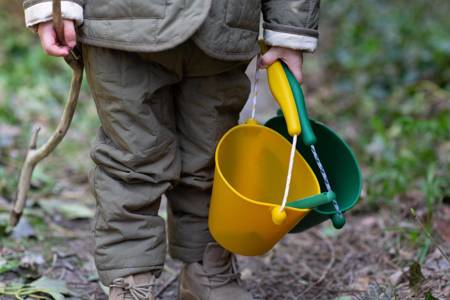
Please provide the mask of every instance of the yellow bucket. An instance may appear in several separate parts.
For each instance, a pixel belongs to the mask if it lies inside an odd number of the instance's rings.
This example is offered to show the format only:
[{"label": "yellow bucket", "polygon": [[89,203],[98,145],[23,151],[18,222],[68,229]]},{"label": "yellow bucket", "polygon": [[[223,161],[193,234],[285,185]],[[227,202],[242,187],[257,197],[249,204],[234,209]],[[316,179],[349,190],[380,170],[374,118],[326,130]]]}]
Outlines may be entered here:
[{"label": "yellow bucket", "polygon": [[[238,254],[250,256],[262,255],[268,251],[308,213],[311,209],[300,209],[289,207],[284,208],[285,215],[281,222],[277,222],[275,214],[280,211],[280,207],[283,197],[288,169],[291,144],[276,131],[258,124],[254,121],[234,127],[223,136],[217,147],[215,157],[216,169],[209,215],[209,230],[217,242],[230,251]],[[288,202],[289,202],[321,193],[319,183],[313,171],[300,154],[296,151]]]}]

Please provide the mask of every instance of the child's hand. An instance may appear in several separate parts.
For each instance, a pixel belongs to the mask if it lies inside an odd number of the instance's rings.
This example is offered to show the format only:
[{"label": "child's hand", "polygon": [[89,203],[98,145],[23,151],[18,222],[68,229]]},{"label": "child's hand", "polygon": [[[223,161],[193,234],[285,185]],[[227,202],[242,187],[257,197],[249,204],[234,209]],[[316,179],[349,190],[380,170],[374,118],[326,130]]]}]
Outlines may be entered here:
[{"label": "child's hand", "polygon": [[261,56],[260,63],[260,68],[265,68],[274,63],[278,59],[282,60],[287,65],[294,75],[301,84],[303,79],[302,70],[303,56],[301,51],[288,48],[278,47],[271,47],[265,54]]},{"label": "child's hand", "polygon": [[58,41],[56,37],[56,33],[52,21],[44,22],[39,24],[37,31],[40,38],[41,44],[43,49],[47,54],[52,56],[63,57],[68,55],[71,49],[75,47],[76,43],[76,39],[75,22],[71,20],[64,20],[64,41]]}]

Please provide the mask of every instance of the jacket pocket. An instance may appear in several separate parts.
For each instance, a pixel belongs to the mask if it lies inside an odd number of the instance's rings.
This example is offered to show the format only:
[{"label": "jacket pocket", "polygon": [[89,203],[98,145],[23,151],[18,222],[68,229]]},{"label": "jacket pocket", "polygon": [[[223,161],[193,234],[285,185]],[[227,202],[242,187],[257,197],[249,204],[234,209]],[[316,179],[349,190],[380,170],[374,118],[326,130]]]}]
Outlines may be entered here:
[{"label": "jacket pocket", "polygon": [[231,27],[235,27],[252,31],[258,32],[259,30],[260,17],[261,7],[261,0],[227,0],[226,18],[225,23]]},{"label": "jacket pocket", "polygon": [[150,19],[161,19],[165,17],[165,13],[168,0],[85,0],[85,19],[131,19],[135,18]]}]

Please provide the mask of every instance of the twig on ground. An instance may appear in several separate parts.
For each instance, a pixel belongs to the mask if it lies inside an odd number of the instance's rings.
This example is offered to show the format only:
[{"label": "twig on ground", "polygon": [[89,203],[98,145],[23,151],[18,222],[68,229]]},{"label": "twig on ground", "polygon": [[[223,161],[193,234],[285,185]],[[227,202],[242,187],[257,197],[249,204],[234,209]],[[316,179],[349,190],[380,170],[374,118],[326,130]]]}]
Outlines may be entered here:
[{"label": "twig on ground", "polygon": [[56,266],[59,257],[58,256],[55,252],[54,254],[53,252],[52,261],[50,268],[46,270],[43,274],[44,275],[46,275],[52,272],[57,266],[57,264]]},{"label": "twig on ground", "polygon": [[316,286],[324,280],[334,264],[335,260],[335,251],[334,247],[330,241],[322,236],[323,235],[317,234],[315,232],[315,235],[324,241],[327,245],[330,251],[331,258],[330,259],[328,264],[319,279],[313,283],[299,294],[298,296],[304,295],[306,293],[311,289]]},{"label": "twig on ground", "polygon": [[312,271],[310,267],[309,268],[308,264],[304,263],[303,261],[299,261],[299,263],[302,268],[302,270],[304,270],[308,273],[314,278],[320,278],[318,273],[317,275],[317,273]]},{"label": "twig on ground", "polygon": [[64,266],[62,269],[61,273],[58,277],[59,280],[63,280],[66,275],[67,271],[66,267]]}]

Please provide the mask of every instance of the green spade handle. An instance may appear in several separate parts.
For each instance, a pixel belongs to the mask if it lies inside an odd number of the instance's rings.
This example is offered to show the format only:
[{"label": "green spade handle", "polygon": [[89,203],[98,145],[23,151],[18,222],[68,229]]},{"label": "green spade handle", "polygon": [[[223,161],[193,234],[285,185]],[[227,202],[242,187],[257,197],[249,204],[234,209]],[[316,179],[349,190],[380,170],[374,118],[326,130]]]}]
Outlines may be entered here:
[{"label": "green spade handle", "polygon": [[308,115],[305,103],[304,96],[301,86],[295,77],[286,65],[286,64],[282,62],[282,65],[286,75],[294,97],[299,115],[302,130],[301,134],[304,144],[309,146],[314,144],[318,141],[313,131]]},{"label": "green spade handle", "polygon": [[327,204],[336,199],[336,196],[334,192],[325,192],[320,194],[294,201],[287,203],[287,206],[299,209],[308,209],[316,207],[325,204]]}]

